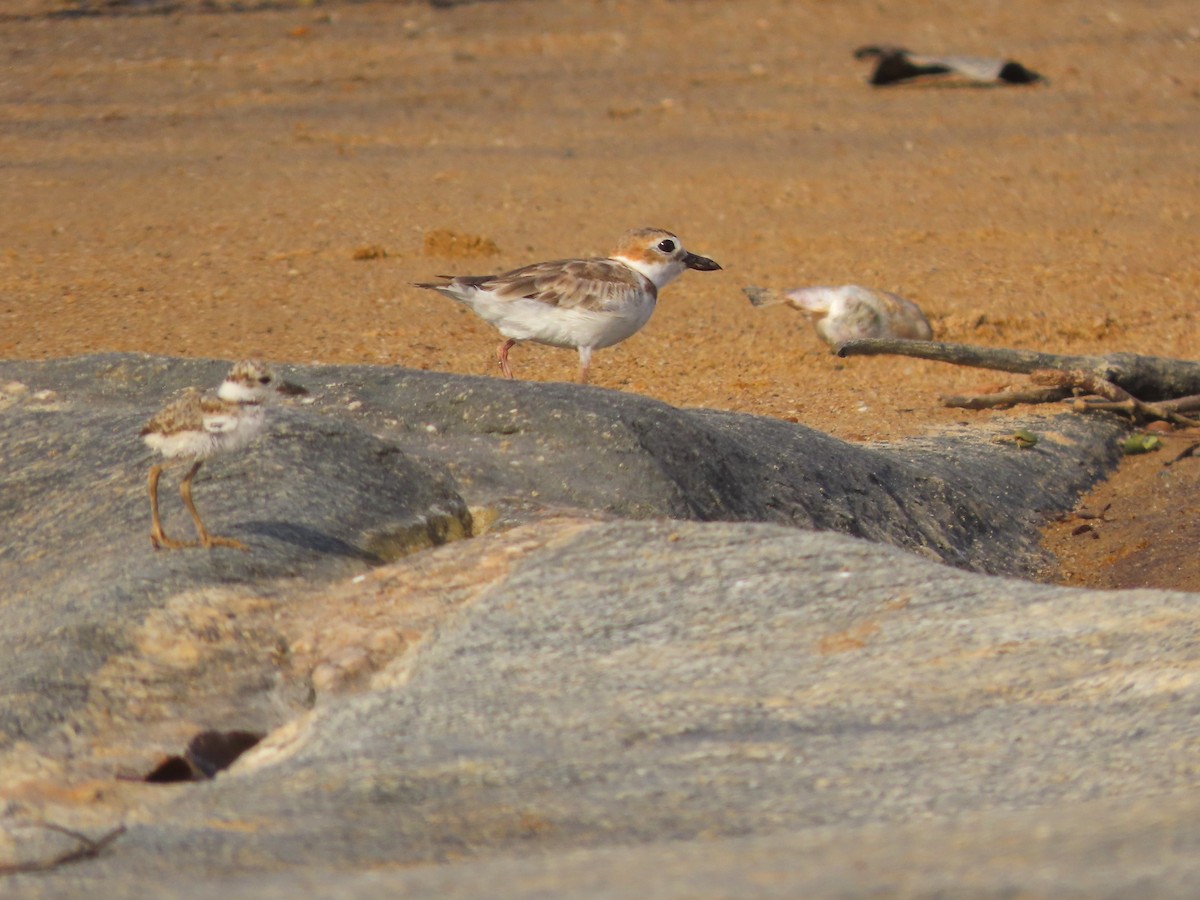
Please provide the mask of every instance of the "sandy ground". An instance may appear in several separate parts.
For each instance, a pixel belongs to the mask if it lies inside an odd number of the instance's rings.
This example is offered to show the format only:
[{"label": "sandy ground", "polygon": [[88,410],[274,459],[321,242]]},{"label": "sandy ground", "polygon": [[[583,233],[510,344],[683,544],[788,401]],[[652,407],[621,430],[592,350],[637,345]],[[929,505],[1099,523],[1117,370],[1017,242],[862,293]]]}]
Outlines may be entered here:
[{"label": "sandy ground", "polygon": [[[83,0],[0,0],[0,356],[31,359],[108,350],[393,365],[493,376],[496,332],[453,303],[409,284],[439,273],[487,273],[542,259],[605,253],[627,227],[658,224],[725,266],[721,273],[689,273],[666,290],[651,324],[624,344],[595,354],[593,383],[669,401],[782,417],[854,440],[887,439],[1010,415],[942,409],[937,396],[999,387],[1007,376],[895,358],[836,360],[795,310],[750,308],[741,287],[858,283],[898,292],[922,305],[941,339],[1073,353],[1137,352],[1190,357],[1199,333],[1200,11],[1194,2],[870,2],[527,0],[436,8],[424,3],[337,3],[245,11],[185,2],[170,14],[112,14],[130,8]],[[1084,504],[1105,517],[1056,524],[1046,538],[1063,565],[1048,577],[1101,586],[1144,584],[1200,589],[1200,564],[1193,564],[1200,458],[1162,466],[1194,438],[1177,432],[1162,453],[1135,460]],[[853,48],[885,41],[922,51],[1011,56],[1048,77],[1048,85],[1018,88],[934,87],[869,88]],[[511,354],[518,378],[571,379],[574,352],[523,344]],[[106,15],[46,15],[80,9],[109,9]]]}]

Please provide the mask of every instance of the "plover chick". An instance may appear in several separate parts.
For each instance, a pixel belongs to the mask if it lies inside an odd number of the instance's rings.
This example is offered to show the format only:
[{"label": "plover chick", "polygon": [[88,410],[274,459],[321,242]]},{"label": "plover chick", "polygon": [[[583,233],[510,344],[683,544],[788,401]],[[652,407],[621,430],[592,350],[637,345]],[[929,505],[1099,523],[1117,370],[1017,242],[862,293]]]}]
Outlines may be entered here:
[{"label": "plover chick", "polygon": [[[242,361],[234,365],[213,397],[193,388],[152,417],[140,432],[144,441],[167,460],[151,467],[148,480],[152,518],[151,541],[154,548],[214,547],[219,546],[247,550],[247,546],[237,540],[212,535],[207,530],[192,500],[191,483],[204,462],[211,456],[245,447],[261,432],[265,421],[264,404],[272,394],[304,394],[306,389],[279,379],[269,367],[257,361]],[[169,538],[163,531],[158,508],[158,485],[161,474],[170,465],[191,463],[180,485],[181,497],[193,520],[199,537],[199,542],[184,542]]]},{"label": "plover chick", "polygon": [[754,306],[787,304],[809,315],[819,336],[833,348],[851,340],[870,338],[893,338],[919,340],[931,340],[932,332],[929,322],[916,304],[896,294],[853,285],[838,287],[813,287],[793,289],[782,295],[764,288],[748,287],[743,289]]},{"label": "plover chick", "polygon": [[499,275],[473,276],[443,276],[449,283],[419,283],[415,286],[433,290],[464,304],[508,338],[497,348],[497,358],[504,376],[513,378],[508,352],[516,343],[527,340],[562,348],[577,348],[580,362],[579,381],[586,384],[593,351],[623,342],[643,327],[655,309],[659,291],[687,269],[710,271],[722,268],[713,260],[687,251],[676,235],[662,229],[644,228],[627,231],[608,258],[566,259],[531,264]]},{"label": "plover chick", "polygon": [[976,84],[1024,85],[1045,81],[1042,76],[1014,60],[954,55],[937,57],[914,54],[904,48],[890,45],[874,45],[859,47],[854,53],[855,59],[876,59],[876,64],[869,81],[875,87],[911,81],[923,77],[954,77]]}]

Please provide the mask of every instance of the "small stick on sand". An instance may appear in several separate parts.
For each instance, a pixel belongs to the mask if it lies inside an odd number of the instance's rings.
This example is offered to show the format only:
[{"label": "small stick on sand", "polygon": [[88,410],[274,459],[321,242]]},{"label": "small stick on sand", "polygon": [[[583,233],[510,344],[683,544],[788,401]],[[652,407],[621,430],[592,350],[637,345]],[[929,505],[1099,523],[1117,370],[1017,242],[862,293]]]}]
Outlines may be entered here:
[{"label": "small stick on sand", "polygon": [[1061,401],[1073,395],[1069,389],[1048,387],[1022,390],[1016,389],[972,396],[956,395],[947,395],[939,398],[945,407],[979,410],[984,409],[1007,409],[1019,404],[1035,404]]}]

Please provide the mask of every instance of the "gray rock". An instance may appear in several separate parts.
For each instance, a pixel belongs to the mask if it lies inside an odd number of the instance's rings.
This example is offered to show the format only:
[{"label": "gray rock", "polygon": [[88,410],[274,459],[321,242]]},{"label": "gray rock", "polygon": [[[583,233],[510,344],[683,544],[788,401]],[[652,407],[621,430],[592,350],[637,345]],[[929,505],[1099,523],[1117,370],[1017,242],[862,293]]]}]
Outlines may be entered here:
[{"label": "gray rock", "polygon": [[[1191,735],[1200,695],[1191,673],[1197,619],[1192,596],[1152,591],[1116,593],[1062,589],[950,570],[899,551],[840,536],[765,525],[611,522],[546,543],[454,619],[389,681],[318,709],[285,738],[269,740],[213,782],[147,799],[126,834],[98,859],[11,884],[19,896],[52,891],[131,896],[134,887],[166,896],[275,896],[292,889],[356,897],[399,887],[438,896],[615,896],[626,890],[654,896],[742,896],[763,877],[768,895],[962,890],[998,894],[1095,888],[1098,895],[1168,891],[1198,874]],[[381,865],[435,867],[355,875]]]},{"label": "gray rock", "polygon": [[[900,877],[924,891],[969,884],[973,871],[994,873],[987,887],[1059,891],[1084,874],[1104,890],[1195,875],[1193,802],[1126,809],[1127,800],[1188,787],[1197,690],[1189,673],[1197,622],[1186,594],[1073,592],[997,576],[1037,565],[1036,526],[1116,464],[1117,420],[1066,416],[1027,423],[1043,439],[1026,451],[966,429],[883,447],[856,447],[797,426],[570,385],[513,383],[371,367],[300,367],[283,372],[316,392],[316,403],[279,409],[261,442],[204,468],[195,493],[208,522],[254,550],[154,552],[149,545],[141,423],[179,388],[219,382],[227,363],[108,355],[37,363],[0,362],[0,385],[21,381],[0,399],[0,678],[0,782],[20,789],[0,796],[0,867],[36,863],[52,871],[7,878],[5,896],[269,896],[286,892],[367,897],[383,889],[448,896],[618,895],[743,896],[764,872],[783,894],[887,891]],[[124,782],[203,727],[269,733],[261,744],[212,781],[171,787]],[[80,841],[46,823],[98,838],[122,823],[127,829],[100,853],[57,865]],[[1154,830],[1181,824],[1177,856],[1154,857]],[[1103,851],[1116,834],[1135,847],[1118,866]],[[1073,836],[1067,866],[1051,850],[1055,836]],[[492,533],[404,556],[412,550],[479,533],[494,518]],[[173,503],[169,530],[189,526]],[[963,828],[979,836],[944,851]]]},{"label": "gray rock", "polygon": [[1037,530],[1047,517],[1072,508],[1079,494],[1114,468],[1121,454],[1115,439],[1126,427],[1117,420],[1065,415],[1022,423],[1048,438],[1026,452],[992,440],[1000,433],[964,427],[931,437],[882,446],[852,445],[807,428],[771,419],[702,409],[677,409],[647,398],[577,385],[509,382],[382,367],[312,367],[303,376],[318,388],[318,409],[355,420],[394,440],[409,453],[447,466],[472,505],[508,509],[532,506],[595,510],[622,517],[771,522],[841,532],[903,547],[958,566],[994,573],[1028,574],[1041,566]]},{"label": "gray rock", "polygon": [[[310,409],[382,436],[404,451],[454,475],[458,492],[474,506],[511,511],[547,507],[593,510],[628,518],[666,517],[707,521],[762,521],[838,531],[900,546],[958,566],[994,573],[1029,574],[1043,562],[1035,533],[1045,517],[1071,508],[1079,494],[1110,471],[1121,455],[1114,439],[1125,427],[1118,419],[1069,415],[1023,423],[1050,436],[1029,451],[994,442],[995,434],[971,427],[889,446],[855,446],[798,425],[758,417],[699,409],[679,409],[642,397],[575,385],[514,382],[373,366],[315,366],[285,370],[288,377],[306,384],[318,400]],[[114,418],[102,409],[137,409],[116,434],[135,434],[137,419],[186,385],[219,383],[227,362],[172,360],[129,354],[112,354],[39,363],[0,363],[0,380],[29,381],[34,390],[50,388],[96,417],[88,427],[113,426]],[[309,434],[295,468],[322,455],[320,434]],[[135,469],[133,451],[122,459],[126,470]]]}]

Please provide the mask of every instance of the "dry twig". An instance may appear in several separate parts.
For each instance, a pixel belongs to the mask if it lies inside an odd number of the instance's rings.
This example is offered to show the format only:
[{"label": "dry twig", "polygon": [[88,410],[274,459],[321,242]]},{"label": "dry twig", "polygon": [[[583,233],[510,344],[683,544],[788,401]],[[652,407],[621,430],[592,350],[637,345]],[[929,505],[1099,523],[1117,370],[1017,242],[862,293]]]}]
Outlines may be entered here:
[{"label": "dry twig", "polygon": [[1169,406],[1171,400],[1160,403],[1147,403],[1140,400],[1124,389],[1092,373],[1079,370],[1064,371],[1054,370],[1038,370],[1030,374],[1034,383],[1048,387],[1065,388],[1078,395],[1093,395],[1103,399],[1099,401],[1089,401],[1083,396],[1078,396],[1074,404],[1077,411],[1111,411],[1124,412],[1135,418],[1159,419],[1190,427],[1200,426],[1200,421],[1183,416]]},{"label": "dry twig", "polygon": [[126,831],[125,826],[121,824],[109,830],[99,837],[94,839],[80,832],[49,822],[39,822],[37,826],[69,836],[80,844],[77,848],[47,859],[13,864],[0,864],[0,875],[28,873],[45,871],[80,860],[96,858],[110,845]]}]

